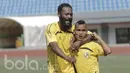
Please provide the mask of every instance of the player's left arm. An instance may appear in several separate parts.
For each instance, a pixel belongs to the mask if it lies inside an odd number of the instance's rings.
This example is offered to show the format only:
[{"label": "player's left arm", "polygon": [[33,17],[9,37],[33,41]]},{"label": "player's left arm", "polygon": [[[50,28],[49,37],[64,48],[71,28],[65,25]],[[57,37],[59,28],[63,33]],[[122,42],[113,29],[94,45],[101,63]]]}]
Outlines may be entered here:
[{"label": "player's left arm", "polygon": [[[104,54],[104,56],[106,56],[111,53],[111,49],[110,48],[99,36],[95,33],[93,33],[96,39],[97,38],[99,42],[99,43],[101,46],[103,50]],[[100,48],[99,51],[101,50]]]}]

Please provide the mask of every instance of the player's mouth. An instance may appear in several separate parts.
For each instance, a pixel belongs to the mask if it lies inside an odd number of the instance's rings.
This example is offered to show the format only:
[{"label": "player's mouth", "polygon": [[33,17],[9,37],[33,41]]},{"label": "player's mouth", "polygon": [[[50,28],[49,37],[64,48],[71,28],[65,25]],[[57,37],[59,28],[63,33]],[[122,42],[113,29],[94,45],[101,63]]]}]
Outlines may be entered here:
[{"label": "player's mouth", "polygon": [[67,26],[71,24],[70,20],[66,20],[65,23]]},{"label": "player's mouth", "polygon": [[79,35],[79,39],[81,40],[85,38],[81,35]]}]

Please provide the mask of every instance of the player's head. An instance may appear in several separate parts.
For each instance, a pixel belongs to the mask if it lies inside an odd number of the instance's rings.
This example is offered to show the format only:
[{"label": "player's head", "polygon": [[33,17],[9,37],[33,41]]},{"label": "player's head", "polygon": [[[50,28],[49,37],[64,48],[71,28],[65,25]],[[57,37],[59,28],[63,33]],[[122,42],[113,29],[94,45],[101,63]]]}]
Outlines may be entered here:
[{"label": "player's head", "polygon": [[63,3],[58,6],[58,11],[59,21],[61,25],[62,28],[70,28],[72,25],[73,14],[72,10],[72,6],[69,4],[67,3]]},{"label": "player's head", "polygon": [[87,25],[85,22],[86,21],[80,20],[78,21],[77,21],[75,25],[75,29],[74,33],[76,40],[83,40],[87,35],[87,30],[88,32]]}]

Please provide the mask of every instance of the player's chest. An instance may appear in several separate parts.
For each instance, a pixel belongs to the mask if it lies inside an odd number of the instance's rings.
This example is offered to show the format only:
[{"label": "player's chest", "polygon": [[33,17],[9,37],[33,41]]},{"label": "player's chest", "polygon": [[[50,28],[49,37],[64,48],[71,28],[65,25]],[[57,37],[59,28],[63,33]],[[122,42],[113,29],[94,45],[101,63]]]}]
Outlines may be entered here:
[{"label": "player's chest", "polygon": [[90,45],[86,45],[88,46],[84,46],[80,47],[78,54],[80,56],[87,59],[87,58],[91,58],[96,57],[95,51],[94,50],[92,46]]},{"label": "player's chest", "polygon": [[57,33],[56,36],[57,40],[62,41],[66,41],[67,39],[67,41],[71,39],[73,35],[72,33],[68,33],[60,32],[61,33]]}]

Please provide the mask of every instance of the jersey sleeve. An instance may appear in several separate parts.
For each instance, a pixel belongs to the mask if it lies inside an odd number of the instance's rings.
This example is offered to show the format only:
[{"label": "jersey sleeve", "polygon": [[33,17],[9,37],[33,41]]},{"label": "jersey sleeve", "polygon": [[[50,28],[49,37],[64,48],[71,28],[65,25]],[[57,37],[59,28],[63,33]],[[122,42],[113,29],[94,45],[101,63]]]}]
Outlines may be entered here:
[{"label": "jersey sleeve", "polygon": [[55,24],[49,24],[46,29],[45,31],[45,35],[47,47],[49,44],[49,43],[53,42],[57,42],[55,31],[54,29],[56,28],[53,26]]},{"label": "jersey sleeve", "polygon": [[97,43],[95,43],[95,48],[94,48],[96,55],[100,56],[104,56],[104,52],[102,46]]}]

